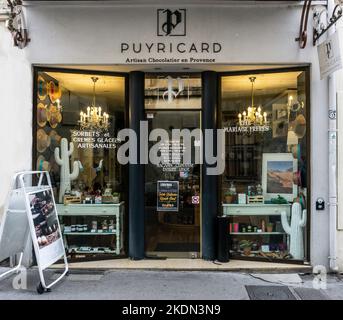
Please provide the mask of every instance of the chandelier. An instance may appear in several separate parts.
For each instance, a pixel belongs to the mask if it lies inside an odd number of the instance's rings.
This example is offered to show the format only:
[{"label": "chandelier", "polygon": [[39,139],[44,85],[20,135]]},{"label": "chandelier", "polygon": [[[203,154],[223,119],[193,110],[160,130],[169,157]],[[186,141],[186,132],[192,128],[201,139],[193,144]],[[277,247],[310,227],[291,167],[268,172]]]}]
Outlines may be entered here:
[{"label": "chandelier", "polygon": [[268,125],[267,118],[267,114],[266,112],[262,112],[262,110],[261,106],[256,107],[254,104],[254,85],[256,78],[257,77],[249,77],[249,79],[251,83],[251,105],[245,110],[241,113],[238,114],[239,125],[244,127],[251,126],[263,126]]},{"label": "chandelier", "polygon": [[90,129],[90,130],[94,129],[107,130],[109,126],[109,115],[105,112],[102,113],[102,109],[99,105],[97,108],[96,104],[95,85],[99,78],[97,77],[90,77],[93,82],[93,98],[92,103],[91,105],[87,107],[87,111],[86,113],[82,111],[80,113],[80,120],[78,121],[81,128],[82,129]]}]

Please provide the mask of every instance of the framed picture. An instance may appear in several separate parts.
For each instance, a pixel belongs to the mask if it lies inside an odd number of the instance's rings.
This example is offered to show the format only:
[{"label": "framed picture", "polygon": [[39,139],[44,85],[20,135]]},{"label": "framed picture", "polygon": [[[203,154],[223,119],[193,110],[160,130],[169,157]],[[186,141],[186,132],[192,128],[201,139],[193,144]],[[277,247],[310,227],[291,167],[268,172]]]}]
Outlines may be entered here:
[{"label": "framed picture", "polygon": [[286,104],[273,104],[272,107],[272,122],[273,138],[285,137],[287,136],[288,128],[288,109]]},{"label": "framed picture", "polygon": [[284,120],[288,121],[288,109],[287,104],[273,104],[272,107],[272,120],[274,121],[278,120],[279,121]]},{"label": "framed picture", "polygon": [[272,122],[273,138],[287,137],[288,131],[288,122],[284,120],[276,120]]},{"label": "framed picture", "polygon": [[262,186],[264,194],[265,200],[269,200],[278,196],[279,195],[283,197],[289,201],[293,201],[294,198],[297,197],[297,186],[293,182],[293,173],[297,171],[297,160],[293,158],[292,153],[264,153],[262,161]]}]

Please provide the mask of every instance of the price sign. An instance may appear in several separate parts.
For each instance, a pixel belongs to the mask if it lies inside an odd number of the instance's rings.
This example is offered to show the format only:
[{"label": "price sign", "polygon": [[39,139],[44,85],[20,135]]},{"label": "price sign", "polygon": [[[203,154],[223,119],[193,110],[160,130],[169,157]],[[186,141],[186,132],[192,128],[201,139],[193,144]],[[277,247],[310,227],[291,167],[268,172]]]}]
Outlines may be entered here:
[{"label": "price sign", "polygon": [[157,181],[157,211],[178,211],[179,203],[179,182],[177,181]]}]

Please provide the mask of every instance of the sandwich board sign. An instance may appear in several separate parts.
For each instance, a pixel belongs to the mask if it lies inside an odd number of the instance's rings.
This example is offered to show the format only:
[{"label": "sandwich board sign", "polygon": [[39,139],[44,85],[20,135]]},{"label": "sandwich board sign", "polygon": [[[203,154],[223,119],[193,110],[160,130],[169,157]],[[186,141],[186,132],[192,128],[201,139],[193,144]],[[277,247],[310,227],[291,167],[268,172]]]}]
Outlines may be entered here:
[{"label": "sandwich board sign", "polygon": [[[10,270],[0,275],[0,279],[19,270],[21,266],[24,249],[31,238],[36,257],[41,283],[37,287],[38,294],[49,290],[55,284],[63,278],[68,273],[68,265],[60,227],[49,173],[45,171],[30,171],[17,173],[13,178],[11,190],[7,202],[3,218],[0,227],[0,261],[19,254],[20,256],[17,266]],[[64,259],[65,269],[61,276],[49,285],[46,284],[43,271],[63,257]],[[32,182],[35,178],[37,176],[37,183],[33,186]]]}]

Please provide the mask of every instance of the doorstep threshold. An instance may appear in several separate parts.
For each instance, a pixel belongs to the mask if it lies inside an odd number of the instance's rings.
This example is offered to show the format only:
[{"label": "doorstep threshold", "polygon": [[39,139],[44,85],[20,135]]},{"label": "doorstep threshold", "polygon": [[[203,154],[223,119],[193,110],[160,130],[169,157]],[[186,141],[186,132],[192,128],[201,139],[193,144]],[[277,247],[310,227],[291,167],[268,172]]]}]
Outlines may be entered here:
[{"label": "doorstep threshold", "polygon": [[[274,272],[278,273],[282,272],[287,273],[312,273],[312,267],[308,265],[277,263],[240,260],[232,260],[229,262],[224,263],[215,261],[207,261],[200,259],[189,259],[171,258],[160,260],[151,259],[135,260],[124,258],[122,259],[104,260],[69,263],[69,269],[72,270],[141,270],[158,271],[219,271],[242,272]],[[50,267],[52,269],[59,269],[64,268],[64,264],[56,264]]]}]

